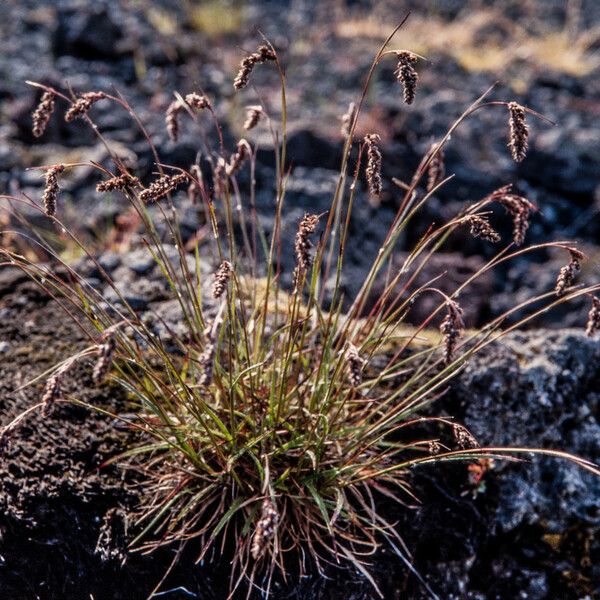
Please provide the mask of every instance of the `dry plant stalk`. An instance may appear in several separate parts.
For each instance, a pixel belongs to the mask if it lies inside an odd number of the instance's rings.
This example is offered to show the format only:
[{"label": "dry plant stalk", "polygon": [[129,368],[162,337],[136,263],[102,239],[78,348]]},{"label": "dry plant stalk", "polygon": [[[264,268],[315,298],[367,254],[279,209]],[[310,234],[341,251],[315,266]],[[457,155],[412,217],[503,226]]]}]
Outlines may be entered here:
[{"label": "dry plant stalk", "polygon": [[146,204],[156,202],[164,197],[188,180],[188,175],[185,173],[180,173],[170,176],[163,176],[156,180],[147,188],[142,191],[139,196],[142,201]]},{"label": "dry plant stalk", "polygon": [[528,141],[529,129],[526,123],[526,112],[523,106],[515,102],[508,103],[510,136],[508,145],[511,151],[513,161],[520,162],[525,158],[528,147]]},{"label": "dry plant stalk", "polygon": [[81,118],[86,115],[95,103],[107,97],[104,92],[88,92],[81,95],[71,106],[65,115],[65,121],[70,123],[76,119]]},{"label": "dry plant stalk", "polygon": [[252,556],[255,560],[259,558],[263,555],[275,533],[279,519],[279,515],[276,507],[270,498],[265,498],[262,505],[261,516],[256,526],[252,542],[251,551]]},{"label": "dry plant stalk", "polygon": [[347,111],[341,118],[342,125],[341,126],[341,135],[346,139],[350,134],[351,127],[356,115],[357,108],[355,102],[350,102]]},{"label": "dry plant stalk", "polygon": [[600,330],[600,298],[594,295],[591,296],[592,305],[588,314],[588,319],[585,332],[587,337],[592,337],[596,331]]},{"label": "dry plant stalk", "polygon": [[358,350],[355,345],[348,341],[345,356],[348,376],[351,386],[354,388],[358,387],[362,382],[362,372],[367,360],[360,357]]},{"label": "dry plant stalk", "polygon": [[381,152],[378,146],[381,140],[379,135],[375,134],[369,134],[365,136],[364,141],[367,147],[367,160],[366,175],[370,194],[372,198],[378,199],[382,190],[382,179],[381,175],[382,161],[382,157]]},{"label": "dry plant stalk", "polygon": [[46,171],[45,178],[45,187],[43,197],[43,202],[46,215],[52,218],[56,213],[56,203],[59,191],[58,175],[63,173],[65,169],[64,165],[58,164],[51,167]]},{"label": "dry plant stalk", "polygon": [[35,137],[41,137],[45,131],[55,107],[55,93],[47,89],[43,94],[37,107],[32,116],[33,123],[32,132]]},{"label": "dry plant stalk", "polygon": [[462,319],[463,312],[458,303],[452,300],[448,300],[447,305],[447,314],[440,326],[440,331],[443,337],[444,351],[444,361],[446,365],[450,364],[452,360],[456,346],[458,340],[464,327],[463,317]]},{"label": "dry plant stalk", "polygon": [[296,266],[294,271],[293,280],[294,292],[298,291],[302,279],[308,271],[312,263],[312,258],[310,252],[312,244],[309,238],[314,234],[319,220],[319,216],[314,214],[305,214],[303,218],[300,222],[298,230],[295,237],[295,246]]},{"label": "dry plant stalk", "polygon": [[212,289],[213,296],[217,299],[221,297],[227,288],[227,286],[233,272],[232,266],[230,262],[224,259],[218,268],[215,274]]},{"label": "dry plant stalk", "polygon": [[234,88],[239,90],[247,86],[250,75],[257,64],[276,60],[276,53],[272,48],[266,45],[263,45],[258,48],[256,52],[248,56],[242,60],[239,71],[234,81]]},{"label": "dry plant stalk", "polygon": [[140,187],[140,182],[138,178],[127,173],[123,173],[122,175],[116,176],[108,179],[97,184],[96,189],[99,193],[114,191],[116,190],[123,191],[129,188]]},{"label": "dry plant stalk", "polygon": [[248,131],[254,128],[259,122],[264,115],[264,111],[260,105],[256,105],[247,107],[246,119],[243,125],[243,128]]},{"label": "dry plant stalk", "polygon": [[570,255],[570,259],[569,263],[561,268],[556,283],[555,292],[557,296],[562,296],[565,292],[567,288],[573,285],[576,273],[581,269],[581,262],[584,258],[584,254],[575,248],[568,248]]},{"label": "dry plant stalk", "polygon": [[478,215],[471,215],[466,219],[470,227],[470,233],[475,237],[488,241],[492,243],[496,243],[500,241],[501,237],[497,231],[493,229],[487,219]]},{"label": "dry plant stalk", "polygon": [[398,61],[396,72],[397,80],[403,85],[404,98],[404,102],[409,105],[413,103],[415,97],[418,80],[418,74],[413,66],[417,61],[417,57],[414,53],[407,51],[400,51],[396,53]]}]

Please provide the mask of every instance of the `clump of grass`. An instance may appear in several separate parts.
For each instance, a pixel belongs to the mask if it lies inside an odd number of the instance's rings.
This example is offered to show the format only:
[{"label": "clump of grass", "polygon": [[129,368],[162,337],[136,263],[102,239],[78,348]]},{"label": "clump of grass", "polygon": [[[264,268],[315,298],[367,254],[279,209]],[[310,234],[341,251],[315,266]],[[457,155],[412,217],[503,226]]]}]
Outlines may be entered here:
[{"label": "clump of grass", "polygon": [[[435,287],[435,281],[408,293],[413,276],[459,227],[469,224],[474,234],[499,243],[484,209],[498,200],[514,218],[515,243],[522,243],[532,205],[505,187],[474,203],[448,222],[427,230],[395,274],[390,270],[381,296],[370,312],[364,307],[398,240],[436,190],[445,184],[441,154],[456,127],[478,110],[510,103],[485,101],[491,89],[470,105],[425,155],[406,190],[391,228],[348,311],[343,311],[342,282],[353,206],[363,198],[358,194],[363,145],[353,174],[349,174],[349,158],[354,145],[354,133],[375,71],[386,52],[396,28],[377,52],[360,96],[344,122],[344,148],[338,183],[327,214],[303,216],[293,243],[297,262],[290,288],[283,289],[277,257],[282,244],[293,245],[282,234],[288,161],[286,153],[286,83],[279,57],[269,44],[244,60],[234,87],[243,89],[255,64],[272,61],[281,79],[281,121],[278,126],[268,118],[276,156],[276,205],[272,231],[267,234],[254,208],[254,177],[245,196],[235,178],[242,168],[255,169],[255,153],[249,141],[241,139],[232,157],[227,161],[218,121],[212,111],[217,144],[200,148],[211,161],[213,187],[205,185],[198,165],[167,175],[152,142],[132,108],[120,96],[103,96],[127,111],[149,141],[160,176],[143,189],[115,153],[111,153],[119,179],[95,162],[105,188],[113,186],[126,196],[144,232],[147,245],[179,305],[184,333],[158,338],[130,306],[108,274],[103,276],[120,301],[111,304],[64,263],[76,286],[7,249],[0,252],[58,298],[73,319],[84,317],[102,336],[90,335],[90,346],[68,361],[69,366],[86,357],[95,357],[94,380],[111,379],[127,391],[135,408],[132,416],[113,415],[141,433],[142,444],[125,450],[119,461],[144,473],[143,500],[131,546],[145,552],[169,544],[197,543],[198,560],[211,558],[214,548],[230,553],[232,594],[244,583],[269,591],[274,577],[342,564],[358,569],[377,587],[369,572],[369,559],[385,541],[406,564],[409,559],[400,534],[386,518],[378,497],[402,503],[411,497],[409,471],[416,466],[450,460],[472,462],[512,456],[531,448],[481,448],[467,428],[447,418],[422,416],[421,410],[439,397],[472,355],[547,309],[600,288],[564,286],[558,298],[552,289],[527,299],[475,332],[466,330],[458,299],[475,279],[500,264],[541,248],[556,247],[575,252],[567,242],[553,242],[517,249],[510,243],[448,297]],[[194,245],[192,266],[179,230],[175,191],[187,181],[206,210],[212,233],[212,250]],[[415,331],[399,335],[407,310],[425,294],[439,296],[439,304]],[[379,195],[382,186],[380,140],[374,133],[365,139],[369,192]],[[48,374],[50,404],[63,401],[89,406],[75,394],[57,395],[65,364]],[[419,334],[445,311],[437,344],[416,345]],[[177,246],[176,257],[167,252],[154,224],[160,218]],[[0,431],[4,441],[29,413],[48,405],[46,397]],[[594,464],[558,451],[536,449],[538,453],[570,459],[599,475]],[[332,274],[336,283],[326,311],[323,288]],[[504,330],[502,326],[513,313],[530,309],[526,316]],[[54,221],[87,250],[70,228],[52,211]],[[456,445],[448,449],[439,442],[446,429]],[[69,103],[71,98],[51,88],[33,84]],[[588,332],[597,329],[597,302],[593,307]],[[10,202],[30,202],[25,198],[10,197]],[[161,200],[151,215],[147,206]],[[424,194],[419,184],[430,181]],[[51,246],[39,241],[52,256]]]}]

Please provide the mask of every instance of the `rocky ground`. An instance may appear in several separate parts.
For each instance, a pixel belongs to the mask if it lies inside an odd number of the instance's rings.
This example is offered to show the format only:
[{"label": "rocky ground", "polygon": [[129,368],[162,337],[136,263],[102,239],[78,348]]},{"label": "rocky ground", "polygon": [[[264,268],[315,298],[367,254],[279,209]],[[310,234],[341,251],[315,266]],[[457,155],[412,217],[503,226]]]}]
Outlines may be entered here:
[{"label": "rocky ground", "polygon": [[[416,493],[424,501],[421,507],[402,511],[389,507],[414,558],[414,565],[440,599],[596,598],[600,576],[600,479],[567,462],[533,457],[522,463],[498,463],[483,476],[482,485],[473,485],[466,465],[422,468],[412,474]],[[166,550],[147,557],[127,553],[125,546],[127,527],[133,518],[138,491],[135,476],[102,464],[125,447],[132,434],[111,419],[72,406],[60,405],[48,419],[35,411],[9,439],[0,464],[0,589],[11,599],[107,598],[129,600],[144,599],[168,567],[173,555]],[[577,330],[567,329],[549,333],[545,330],[513,333],[476,356],[456,379],[438,409],[464,422],[482,444],[557,448],[600,461],[600,345]],[[43,383],[20,389],[23,384],[84,345],[87,333],[63,316],[61,309],[16,269],[4,269],[0,278],[0,409],[4,423],[39,400]],[[181,319],[157,271],[139,251],[102,260],[146,322],[174,328]],[[196,566],[192,547],[166,582],[167,598],[225,598],[223,564]],[[332,581],[310,576],[294,587],[277,586],[276,598],[316,598],[375,599],[369,583],[357,573],[331,572]],[[385,549],[374,563],[374,572],[386,598],[427,598],[425,588]],[[95,389],[90,380],[90,365],[82,364],[69,380],[67,392],[76,391],[79,398],[125,414],[128,408],[118,387]],[[144,269],[145,289],[131,288],[137,271]],[[82,274],[93,276],[89,266],[80,265]]]},{"label": "rocky ground", "polygon": [[[138,3],[23,0],[0,4],[0,194],[26,194],[39,203],[44,180],[28,167],[65,161],[93,160],[109,166],[108,154],[83,123],[64,124],[62,105],[43,138],[32,138],[30,114],[40,95],[23,82],[31,80],[78,91],[118,89],[134,107],[153,138],[163,163],[188,168],[195,160],[203,133],[215,137],[208,120],[198,129],[186,126],[177,145],[167,139],[163,114],[174,93],[203,89],[214,101],[229,152],[243,133],[244,107],[260,100],[278,117],[277,79],[270,67],[256,69],[254,88],[235,94],[231,82],[245,50],[254,50],[262,31],[279,49],[288,74],[290,176],[283,230],[290,240],[305,209],[320,213],[329,207],[342,148],[338,119],[358,93],[379,39],[363,16],[393,24],[412,8],[411,20],[470,24],[467,1],[386,3],[382,2],[245,1],[192,3],[161,1]],[[385,181],[381,207],[370,207],[363,181],[358,192],[343,286],[349,297],[357,289],[402,198],[391,177],[407,180],[432,141],[442,135],[464,108],[498,79],[492,99],[516,99],[549,117],[557,126],[531,119],[531,146],[527,159],[517,167],[506,150],[506,115],[500,110],[481,111],[457,130],[446,151],[447,169],[455,178],[430,200],[417,224],[399,243],[397,261],[410,250],[422,231],[455,215],[464,205],[509,182],[538,206],[527,240],[576,239],[588,257],[578,281],[597,281],[600,231],[600,88],[597,65],[565,73],[556,54],[543,63],[524,52],[494,71],[474,67],[450,48],[445,52],[409,35],[410,21],[394,48],[414,41],[431,62],[419,62],[420,88],[414,106],[403,106],[391,63],[381,65],[358,132],[382,134]],[[415,484],[423,507],[397,516],[418,570],[441,599],[600,598],[600,482],[575,467],[547,459],[530,463],[498,465],[485,476],[485,490],[474,493],[464,466],[416,471]],[[19,600],[65,598],[142,599],[160,578],[173,556],[167,552],[150,557],[129,556],[122,566],[124,530],[136,498],[135,485],[102,463],[121,448],[129,434],[102,417],[62,406],[49,421],[35,414],[11,441],[0,466],[0,596]],[[588,307],[584,301],[541,316],[534,325],[555,329],[514,333],[473,360],[442,401],[441,410],[463,421],[483,443],[560,448],[600,462],[599,421],[600,346],[581,335]],[[15,390],[82,344],[86,334],[68,323],[55,305],[11,269],[0,270],[0,411],[3,423],[36,400],[40,389]],[[124,215],[123,198],[98,195],[94,171],[81,167],[64,176],[59,207],[99,249],[102,266],[113,276],[132,306],[154,320],[159,335],[162,320],[175,327],[179,316],[149,257],[132,242],[126,255],[102,248]],[[536,292],[551,288],[565,256],[539,252],[481,279],[464,300],[468,325],[477,326]],[[561,0],[541,2],[486,2],[500,12],[473,31],[481,46],[527,44],[509,33],[518,26],[522,35],[542,35],[572,27]],[[125,112],[104,101],[93,108],[93,117],[115,150],[147,184],[155,168],[149,146]],[[447,271],[448,292],[479,268],[490,249],[465,235],[456,235],[431,264],[431,276]],[[167,583],[165,598],[224,598],[220,571],[209,565],[193,566],[193,555],[185,556]],[[358,574],[332,573],[332,581],[309,578],[293,589],[278,588],[278,598],[373,598],[369,585]],[[258,146],[257,207],[268,228],[274,200],[274,156],[266,129],[260,127],[247,137]],[[374,568],[386,598],[426,598],[424,588],[385,552]],[[202,231],[205,215],[183,195],[175,200],[185,238]],[[123,400],[115,389],[96,391],[83,371],[74,383],[85,398],[122,409]],[[590,37],[589,52],[599,49],[592,33],[600,24],[600,4],[582,1],[579,27]],[[89,264],[80,264],[86,278],[111,301],[113,293]],[[510,221],[500,210],[491,220],[504,236],[510,237]],[[284,280],[293,267],[292,245],[281,254]],[[429,307],[417,306],[408,318],[419,324]],[[47,229],[47,221],[28,211],[36,225]],[[21,225],[0,211],[0,224]],[[362,17],[351,36],[351,19]],[[54,230],[58,247],[66,240]]]}]

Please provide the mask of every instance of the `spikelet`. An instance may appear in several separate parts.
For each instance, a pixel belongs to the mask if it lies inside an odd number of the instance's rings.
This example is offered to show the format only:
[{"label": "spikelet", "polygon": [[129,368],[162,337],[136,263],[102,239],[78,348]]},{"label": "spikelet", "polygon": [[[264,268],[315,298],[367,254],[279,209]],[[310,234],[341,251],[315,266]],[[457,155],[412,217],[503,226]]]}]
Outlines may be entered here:
[{"label": "spikelet", "polygon": [[382,163],[382,156],[378,145],[380,142],[380,136],[376,134],[369,134],[365,136],[364,141],[367,147],[367,160],[366,175],[370,193],[373,198],[378,199],[381,193],[382,189],[381,167]]},{"label": "spikelet", "polygon": [[165,115],[165,121],[168,134],[170,139],[174,142],[176,142],[179,136],[179,116],[183,106],[181,102],[177,99],[171,102],[167,108]]},{"label": "spikelet", "polygon": [[264,115],[264,111],[260,105],[256,105],[247,107],[246,119],[243,125],[243,128],[248,131],[254,128],[258,124],[260,120]]},{"label": "spikelet", "polygon": [[157,201],[164,197],[188,180],[188,175],[185,173],[179,173],[172,176],[163,176],[156,180],[147,188],[142,191],[139,196],[142,201],[146,204],[152,203]]},{"label": "spikelet", "polygon": [[41,401],[43,402],[42,415],[45,417],[51,414],[55,402],[61,395],[61,390],[62,376],[60,372],[53,375],[47,380],[43,396]]},{"label": "spikelet", "polygon": [[511,216],[513,220],[513,241],[518,247],[524,243],[526,233],[529,227],[529,216],[531,211],[537,210],[536,206],[524,197],[511,193],[511,185],[501,187],[488,196],[488,199],[499,202]]},{"label": "spikelet", "polygon": [[452,428],[452,432],[455,440],[459,448],[462,449],[478,448],[479,444],[476,439],[464,426],[457,424],[453,424]]},{"label": "spikelet", "polygon": [[350,102],[347,111],[341,118],[342,125],[341,126],[341,135],[346,139],[350,134],[351,127],[356,115],[356,105],[354,102]]},{"label": "spikelet", "polygon": [[262,505],[261,516],[257,523],[252,542],[251,551],[252,557],[256,560],[262,556],[271,540],[274,537],[279,519],[279,515],[276,507],[270,498],[265,498]]},{"label": "spikelet", "polygon": [[140,187],[140,182],[138,178],[127,173],[123,173],[122,175],[116,176],[108,179],[97,184],[96,189],[100,193],[118,190],[123,191],[128,188]]},{"label": "spikelet", "polygon": [[430,440],[428,443],[428,451],[430,455],[436,455],[440,453],[442,449],[442,447],[438,440]]},{"label": "spikelet", "polygon": [[496,243],[500,241],[501,237],[498,232],[493,229],[486,218],[476,215],[470,215],[466,221],[470,227],[470,233],[475,237],[488,241],[492,243]]},{"label": "spikelet", "polygon": [[108,330],[103,336],[102,343],[98,345],[97,349],[98,357],[93,369],[92,377],[95,384],[98,385],[103,382],[110,370],[113,362],[113,358],[116,350],[116,338],[114,333],[112,330]]},{"label": "spikelet", "polygon": [[362,371],[366,362],[363,358],[361,358],[355,345],[349,342],[348,341],[345,356],[348,375],[349,380],[353,388],[358,387],[362,381]]},{"label": "spikelet", "polygon": [[240,169],[244,162],[252,153],[250,145],[245,139],[241,139],[238,143],[236,152],[232,155],[230,161],[227,165],[225,169],[227,176],[231,176]]},{"label": "spikelet", "polygon": [[401,51],[396,53],[398,61],[396,72],[397,80],[403,85],[404,98],[404,102],[409,105],[414,101],[418,80],[418,75],[413,65],[417,62],[417,56],[409,51]]},{"label": "spikelet", "polygon": [[56,202],[59,190],[58,179],[58,175],[64,172],[65,167],[61,164],[58,164],[51,167],[46,171],[45,178],[45,187],[43,197],[43,202],[46,215],[50,217],[54,216],[56,213]]},{"label": "spikelet", "polygon": [[442,181],[445,175],[445,164],[443,147],[435,143],[433,143],[429,151],[429,155],[431,158],[427,170],[427,176],[426,191],[431,192],[440,181]]},{"label": "spikelet", "polygon": [[569,263],[561,268],[556,283],[555,292],[557,296],[562,296],[565,292],[567,288],[573,285],[576,273],[580,270],[581,265],[581,261],[584,257],[584,254],[575,248],[568,248],[570,255],[570,259]]},{"label": "spikelet", "polygon": [[203,175],[199,165],[194,164],[190,168],[190,183],[188,187],[188,197],[192,203],[196,203],[200,201],[202,196]]},{"label": "spikelet", "polygon": [[257,52],[253,53],[242,60],[239,71],[234,81],[234,88],[239,90],[247,86],[250,75],[256,65],[268,61],[276,60],[276,55],[273,49],[267,45],[263,45],[258,48]]},{"label": "spikelet", "polygon": [[444,361],[447,365],[451,362],[456,346],[458,340],[464,327],[464,323],[462,318],[463,312],[458,303],[452,300],[448,300],[447,305],[447,314],[440,326],[440,331],[443,337],[444,349]]},{"label": "spikelet", "polygon": [[197,112],[205,109],[212,110],[212,106],[208,98],[204,95],[199,94],[194,92],[195,93],[190,93],[185,96],[185,101],[193,110]]},{"label": "spikelet", "polygon": [[212,326],[205,329],[204,334],[206,341],[203,351],[199,358],[199,362],[201,369],[201,373],[198,379],[199,386],[208,386],[212,382],[214,369],[214,363],[216,348],[216,333],[217,329],[221,323],[221,319],[219,316]]},{"label": "spikelet", "polygon": [[55,105],[55,93],[47,89],[43,94],[37,107],[32,116],[33,125],[32,132],[35,137],[41,137],[45,131],[54,109]]},{"label": "spikelet", "polygon": [[596,331],[600,330],[600,299],[596,296],[591,296],[592,301],[592,305],[588,314],[588,319],[585,332],[587,337],[592,337]]},{"label": "spikelet", "polygon": [[213,170],[213,187],[214,193],[218,196],[222,196],[226,189],[227,179],[226,175],[227,167],[227,163],[223,157],[219,157],[215,166]]},{"label": "spikelet", "polygon": [[529,129],[525,121],[526,115],[525,109],[516,102],[508,102],[509,118],[509,126],[510,134],[508,146],[510,148],[513,160],[517,162],[521,162],[525,158],[528,146],[528,141]]},{"label": "spikelet", "polygon": [[55,401],[61,397],[62,393],[61,387],[65,375],[74,363],[71,361],[64,365],[47,380],[41,402],[43,406],[42,409],[42,415],[45,417],[50,415],[54,406]]},{"label": "spikelet", "polygon": [[71,122],[86,115],[94,104],[100,100],[104,99],[108,96],[103,92],[88,92],[81,95],[71,106],[65,115],[65,122]]},{"label": "spikelet", "polygon": [[220,265],[214,275],[214,280],[212,288],[213,296],[217,299],[221,297],[227,288],[227,286],[233,272],[232,264],[228,261],[224,260]]},{"label": "spikelet", "polygon": [[319,219],[318,215],[305,213],[304,217],[300,222],[298,230],[295,237],[295,247],[296,265],[293,277],[294,292],[298,291],[302,278],[306,274],[312,263],[312,258],[310,252],[312,244],[309,238],[315,232]]}]

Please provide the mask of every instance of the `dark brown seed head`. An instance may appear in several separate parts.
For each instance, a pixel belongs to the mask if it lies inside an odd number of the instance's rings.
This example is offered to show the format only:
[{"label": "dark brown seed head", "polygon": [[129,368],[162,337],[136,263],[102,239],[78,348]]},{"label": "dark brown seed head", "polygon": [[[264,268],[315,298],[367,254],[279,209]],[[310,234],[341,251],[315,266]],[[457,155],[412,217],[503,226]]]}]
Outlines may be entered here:
[{"label": "dark brown seed head", "polygon": [[293,278],[294,286],[294,290],[297,291],[301,282],[303,276],[306,274],[312,263],[312,258],[310,252],[312,244],[309,238],[315,231],[319,220],[319,216],[314,214],[305,214],[303,218],[300,222],[298,230],[295,239],[295,245],[296,265]]},{"label": "dark brown seed head", "polygon": [[433,144],[429,151],[429,155],[431,158],[427,170],[427,178],[426,191],[431,192],[440,181],[442,181],[445,175],[445,164],[443,147],[438,144]]},{"label": "dark brown seed head", "polygon": [[263,116],[264,112],[261,106],[257,105],[255,106],[250,106],[247,108],[246,119],[243,126],[245,130],[249,131],[255,127]]},{"label": "dark brown seed head", "polygon": [[88,92],[81,95],[71,106],[65,115],[65,121],[70,122],[87,114],[93,105],[98,101],[106,98],[106,94],[103,92]]},{"label": "dark brown seed head", "polygon": [[430,440],[428,444],[428,448],[429,454],[434,455],[441,453],[442,447],[438,440]]},{"label": "dark brown seed head", "polygon": [[372,197],[379,198],[382,190],[382,181],[381,174],[382,156],[378,145],[380,142],[380,136],[376,134],[369,134],[365,136],[364,140],[367,147],[367,160],[366,175],[370,193]]},{"label": "dark brown seed head", "polygon": [[515,102],[508,103],[509,117],[509,122],[510,136],[508,145],[511,151],[513,160],[520,163],[525,157],[527,151],[529,130],[525,120],[526,112],[522,106]]},{"label": "dark brown seed head", "polygon": [[406,51],[396,52],[398,62],[396,72],[397,79],[402,84],[404,92],[404,99],[405,103],[410,105],[414,101],[418,80],[418,74],[413,66],[417,61],[417,56],[410,52]]},{"label": "dark brown seed head", "polygon": [[179,134],[179,115],[183,107],[182,103],[177,99],[171,102],[168,107],[165,114],[165,121],[167,130],[169,137],[173,142],[177,141]]},{"label": "dark brown seed head", "polygon": [[251,551],[252,557],[256,560],[262,556],[271,540],[274,537],[279,519],[279,515],[276,506],[270,498],[265,498],[262,505],[261,516],[257,523],[252,542]]},{"label": "dark brown seed head", "polygon": [[161,177],[155,181],[147,188],[142,191],[139,196],[142,201],[146,204],[152,203],[158,201],[173,191],[179,186],[188,180],[187,174],[183,173],[178,173],[177,175]]},{"label": "dark brown seed head", "polygon": [[233,271],[231,263],[225,260],[220,265],[214,276],[214,280],[212,289],[213,295],[217,299],[221,297],[227,288],[228,283],[231,277]]},{"label": "dark brown seed head", "polygon": [[354,388],[359,386],[362,381],[362,372],[366,361],[359,356],[358,350],[354,344],[348,342],[345,355],[348,377],[352,387]]},{"label": "dark brown seed head", "polygon": [[458,339],[464,327],[463,317],[462,319],[463,312],[457,302],[448,299],[447,306],[447,314],[440,326],[440,331],[443,337],[444,349],[444,360],[446,364],[451,363]]},{"label": "dark brown seed head", "polygon": [[492,243],[496,243],[500,241],[501,237],[491,226],[486,218],[476,215],[472,215],[467,218],[467,222],[470,227],[470,233],[475,237],[483,239]]},{"label": "dark brown seed head", "polygon": [[62,395],[61,388],[64,377],[68,370],[73,366],[74,362],[69,362],[64,365],[47,380],[43,395],[41,401],[43,405],[42,410],[42,415],[47,416],[51,413],[54,406],[55,401],[59,399]]},{"label": "dark brown seed head", "polygon": [[511,193],[511,186],[507,185],[493,192],[488,198],[501,204],[512,217],[513,221],[513,240],[515,245],[519,246],[523,244],[527,230],[529,226],[529,216],[531,211],[537,210],[536,206],[524,197]]},{"label": "dark brown seed head", "polygon": [[139,179],[125,172],[124,174],[110,178],[97,184],[96,189],[99,192],[108,192],[118,190],[123,191],[128,188],[140,187],[140,183]]},{"label": "dark brown seed head", "polygon": [[206,109],[212,110],[212,106],[208,98],[204,95],[196,93],[190,93],[185,96],[185,101],[193,110],[198,111]]},{"label": "dark brown seed head", "polygon": [[478,448],[479,444],[476,439],[464,426],[457,424],[453,424],[452,429],[453,435],[455,440],[457,444],[460,449],[465,449]]},{"label": "dark brown seed head", "polygon": [[570,255],[570,259],[569,263],[561,268],[556,283],[555,292],[557,296],[561,296],[565,293],[566,289],[574,284],[575,276],[581,267],[581,261],[584,257],[584,254],[575,248],[568,248]]},{"label": "dark brown seed head", "polygon": [[56,213],[56,202],[59,190],[58,179],[58,175],[62,173],[65,169],[64,165],[59,164],[53,166],[46,171],[45,178],[45,187],[43,197],[43,202],[45,209],[46,216],[53,217]]},{"label": "dark brown seed head", "polygon": [[254,53],[242,60],[239,71],[235,79],[233,84],[236,89],[241,89],[247,86],[249,81],[249,77],[256,65],[268,61],[276,60],[276,54],[269,46],[263,45],[258,48],[257,52]]},{"label": "dark brown seed head", "polygon": [[600,299],[596,296],[591,296],[592,301],[592,305],[588,314],[588,319],[586,327],[586,336],[592,337],[596,331],[600,330]]},{"label": "dark brown seed head", "polygon": [[342,123],[341,128],[341,133],[344,138],[349,137],[351,128],[356,115],[356,105],[354,102],[350,102],[347,112],[343,115],[341,119]]},{"label": "dark brown seed head", "polygon": [[42,136],[51,117],[55,104],[55,93],[46,89],[43,94],[39,103],[32,116],[33,123],[32,132],[35,137],[39,137]]},{"label": "dark brown seed head", "polygon": [[227,176],[231,176],[240,169],[244,162],[252,153],[250,145],[245,139],[241,139],[238,143],[236,152],[232,155],[229,163],[225,169]]}]

